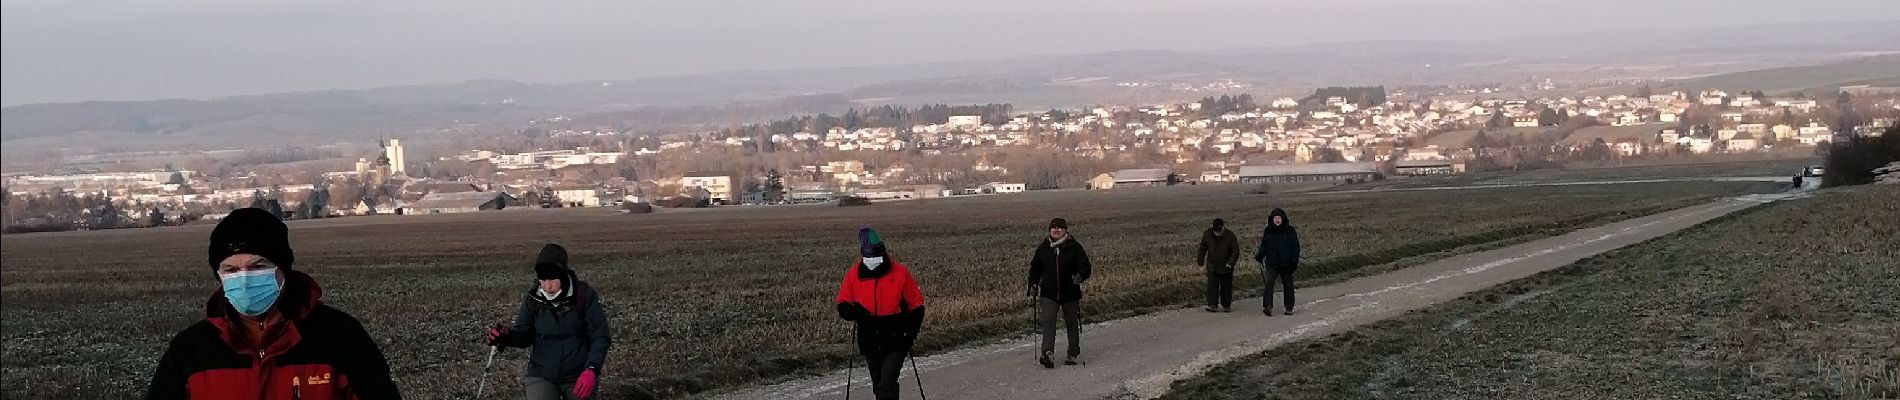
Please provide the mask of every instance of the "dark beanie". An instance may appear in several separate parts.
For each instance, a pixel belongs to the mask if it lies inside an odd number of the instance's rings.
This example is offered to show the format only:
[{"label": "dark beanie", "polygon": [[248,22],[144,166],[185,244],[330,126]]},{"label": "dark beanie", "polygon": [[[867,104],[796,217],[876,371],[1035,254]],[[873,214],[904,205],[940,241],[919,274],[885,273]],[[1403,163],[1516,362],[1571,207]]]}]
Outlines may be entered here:
[{"label": "dark beanie", "polygon": [[1224,228],[1225,223],[1223,219],[1216,218],[1212,222],[1212,228],[1217,230]]},{"label": "dark beanie", "polygon": [[1055,218],[1050,221],[1049,228],[1061,228],[1065,230],[1069,228],[1068,224],[1066,220],[1062,218]]},{"label": "dark beanie", "polygon": [[294,254],[288,242],[286,225],[276,217],[263,209],[255,208],[242,208],[234,211],[220,221],[210,235],[208,251],[208,263],[215,271],[225,258],[238,254],[250,254],[263,257],[279,268],[289,270],[293,268]]},{"label": "dark beanie", "polygon": [[535,258],[535,268],[537,279],[559,279],[567,277],[572,271],[568,266],[568,255],[564,248],[556,244],[549,243],[543,246]]},{"label": "dark beanie", "polygon": [[869,227],[864,227],[859,232],[860,246],[861,256],[868,258],[873,257],[884,257],[887,252],[885,245],[876,231]]}]

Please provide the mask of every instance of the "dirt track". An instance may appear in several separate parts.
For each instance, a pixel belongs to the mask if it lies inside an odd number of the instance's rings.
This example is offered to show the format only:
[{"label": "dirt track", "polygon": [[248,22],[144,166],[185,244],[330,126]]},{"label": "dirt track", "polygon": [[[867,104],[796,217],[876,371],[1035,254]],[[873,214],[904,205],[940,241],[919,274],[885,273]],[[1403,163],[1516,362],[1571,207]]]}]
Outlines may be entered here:
[{"label": "dirt track", "polygon": [[[1587,257],[1662,236],[1759,204],[1805,195],[1797,193],[1741,196],[1574,232],[1561,236],[1455,257],[1412,268],[1301,291],[1295,316],[1262,317],[1259,297],[1237,301],[1235,313],[1206,313],[1197,307],[1087,325],[1082,340],[1087,365],[1046,370],[1032,361],[1035,339],[1028,336],[916,359],[923,374],[925,394],[938,399],[994,399],[1017,398],[1052,399],[1152,398],[1164,393],[1172,382],[1192,376],[1225,361],[1298,340],[1332,334],[1446,301],[1473,291],[1554,269]],[[846,371],[835,371],[824,376],[747,389],[727,394],[727,398],[767,399],[842,398]],[[863,370],[852,371],[853,398],[872,399]],[[901,380],[905,399],[919,399],[914,378],[908,368]],[[1030,311],[1024,306],[1025,325]]]}]

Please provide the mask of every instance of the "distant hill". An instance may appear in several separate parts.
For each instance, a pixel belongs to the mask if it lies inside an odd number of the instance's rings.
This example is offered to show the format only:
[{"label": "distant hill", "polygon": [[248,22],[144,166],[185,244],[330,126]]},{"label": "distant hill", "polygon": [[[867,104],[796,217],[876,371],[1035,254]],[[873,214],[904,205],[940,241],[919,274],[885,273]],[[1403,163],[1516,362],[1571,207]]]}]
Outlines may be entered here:
[{"label": "distant hill", "polygon": [[[96,146],[105,142],[119,147],[271,144],[291,138],[318,143],[453,128],[514,129],[531,120],[560,116],[611,126],[650,130],[756,122],[791,114],[833,112],[864,103],[912,105],[1010,103],[1020,111],[1099,104],[1134,104],[1192,99],[1228,93],[1300,97],[1317,87],[1485,83],[1554,76],[1611,77],[1660,65],[1684,65],[1685,76],[1825,62],[1853,51],[1900,50],[1900,23],[1795,24],[1680,31],[1635,30],[1471,41],[1371,41],[1194,52],[1139,50],[900,65],[760,71],[732,71],[626,80],[545,84],[500,80],[226,97],[202,100],[110,101],[10,106],[0,110],[0,139],[7,154],[47,148]],[[1807,67],[1709,76],[1684,84],[1757,88],[1764,81],[1777,90],[1800,90],[1838,83],[1888,77],[1900,69],[1890,56],[1857,66]]]},{"label": "distant hill", "polygon": [[1658,90],[1673,90],[1696,91],[1707,89],[1738,90],[1758,90],[1772,94],[1780,94],[1817,89],[1837,88],[1844,85],[1875,83],[1890,83],[1900,79],[1900,55],[1882,55],[1841,63],[1766,69],[1716,75],[1686,80],[1662,86]]},{"label": "distant hill", "polygon": [[1839,92],[1840,88],[1846,86],[1865,85],[1879,87],[1900,87],[1900,74],[1886,77],[1854,81],[1838,82],[1805,89],[1793,92],[1805,94],[1812,97],[1832,96]]}]

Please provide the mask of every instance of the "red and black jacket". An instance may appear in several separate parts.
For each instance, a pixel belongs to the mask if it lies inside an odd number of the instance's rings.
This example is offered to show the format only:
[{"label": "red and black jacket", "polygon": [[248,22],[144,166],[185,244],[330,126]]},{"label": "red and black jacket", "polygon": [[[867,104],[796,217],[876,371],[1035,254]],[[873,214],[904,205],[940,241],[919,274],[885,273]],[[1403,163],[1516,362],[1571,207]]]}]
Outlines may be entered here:
[{"label": "red and black jacket", "polygon": [[890,352],[910,352],[920,329],[924,315],[924,299],[920,289],[905,266],[887,258],[885,265],[874,270],[865,267],[861,261],[852,267],[843,280],[836,299],[840,318],[855,321],[857,325],[857,343],[861,354],[882,354]]},{"label": "red and black jacket", "polygon": [[283,269],[285,284],[275,307],[285,320],[261,348],[252,348],[242,337],[243,321],[221,293],[212,295],[206,305],[206,318],[176,335],[160,360],[144,399],[268,399],[272,400],[337,399],[400,399],[399,391],[391,379],[385,357],[357,319],[320,303],[321,289],[306,273]]}]

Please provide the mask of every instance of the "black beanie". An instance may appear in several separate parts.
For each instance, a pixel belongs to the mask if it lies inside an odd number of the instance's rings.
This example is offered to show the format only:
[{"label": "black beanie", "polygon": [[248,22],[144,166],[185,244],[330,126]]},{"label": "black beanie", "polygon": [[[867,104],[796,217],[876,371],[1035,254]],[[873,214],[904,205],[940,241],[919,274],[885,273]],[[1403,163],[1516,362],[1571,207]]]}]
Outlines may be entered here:
[{"label": "black beanie", "polygon": [[208,253],[208,263],[215,272],[224,259],[237,254],[250,254],[263,257],[279,268],[288,270],[293,269],[294,255],[288,241],[286,225],[276,217],[263,209],[255,208],[243,208],[232,212],[218,223],[210,235]]},{"label": "black beanie", "polygon": [[540,250],[535,259],[535,270],[537,279],[563,279],[572,273],[568,266],[568,255],[564,248],[556,244],[548,243]]},{"label": "black beanie", "polygon": [[1055,218],[1050,221],[1049,228],[1061,228],[1066,230],[1069,226],[1065,219],[1061,218]]},{"label": "black beanie", "polygon": [[1212,228],[1217,230],[1224,228],[1224,224],[1225,224],[1223,219],[1216,218],[1212,222]]}]

